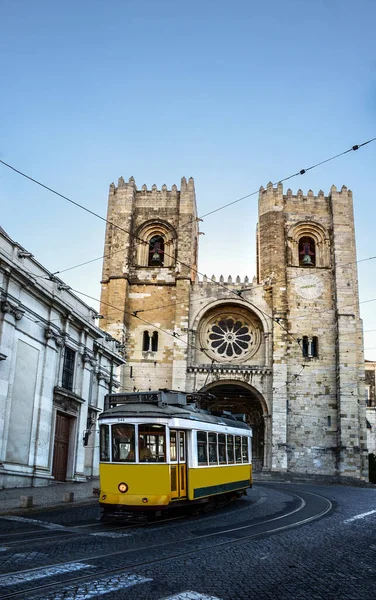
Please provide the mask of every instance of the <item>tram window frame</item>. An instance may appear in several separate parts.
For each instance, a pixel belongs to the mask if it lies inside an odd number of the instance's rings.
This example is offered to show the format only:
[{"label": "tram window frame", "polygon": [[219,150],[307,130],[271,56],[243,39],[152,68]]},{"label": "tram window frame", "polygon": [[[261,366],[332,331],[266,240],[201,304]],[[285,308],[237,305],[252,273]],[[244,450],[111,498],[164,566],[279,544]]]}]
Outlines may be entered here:
[{"label": "tram window frame", "polygon": [[218,434],[218,459],[219,465],[226,465],[227,463],[226,441],[226,434],[220,434],[222,433]]},{"label": "tram window frame", "polygon": [[234,438],[234,445],[235,463],[237,464],[242,463],[242,453],[241,440],[241,436],[235,435]]},{"label": "tram window frame", "polygon": [[[169,434],[170,440],[169,444],[170,446],[170,462],[175,463],[179,462],[178,461],[178,439],[177,432],[176,430],[172,431],[170,430]],[[174,450],[174,452],[171,451]]]},{"label": "tram window frame", "polygon": [[217,434],[214,432],[208,432],[208,450],[209,464],[212,465],[217,465],[218,463],[218,447]]},{"label": "tram window frame", "polygon": [[242,447],[241,454],[242,452],[242,462],[245,463],[249,463],[249,453],[248,438],[243,436],[242,437],[241,441]]},{"label": "tram window frame", "polygon": [[100,462],[110,462],[110,431],[108,425],[102,424],[104,425],[100,425]]},{"label": "tram window frame", "polygon": [[[119,422],[111,425],[111,438],[112,462],[120,462],[135,463],[135,424],[123,423]],[[118,434],[114,433],[118,430]],[[123,435],[119,435],[120,432]]]},{"label": "tram window frame", "polygon": [[[207,466],[208,464],[208,449],[207,432],[205,431],[197,431],[197,461],[199,466]],[[201,448],[204,448],[205,454],[204,452],[205,456],[199,451],[203,449]]]},{"label": "tram window frame", "polygon": [[[166,463],[167,458],[166,455],[166,426],[154,423],[143,423],[138,425],[138,434],[137,438],[138,442],[137,452],[138,462],[142,463],[151,462]],[[140,441],[143,440],[145,451],[142,458],[141,457]],[[157,439],[154,440],[150,439],[153,437]]]},{"label": "tram window frame", "polygon": [[[235,453],[234,440],[234,436],[230,434],[227,434],[226,439],[227,460],[227,464],[236,464],[235,461]],[[232,449],[232,460],[229,459],[229,445]],[[229,441],[231,438],[231,444],[230,446]]]}]

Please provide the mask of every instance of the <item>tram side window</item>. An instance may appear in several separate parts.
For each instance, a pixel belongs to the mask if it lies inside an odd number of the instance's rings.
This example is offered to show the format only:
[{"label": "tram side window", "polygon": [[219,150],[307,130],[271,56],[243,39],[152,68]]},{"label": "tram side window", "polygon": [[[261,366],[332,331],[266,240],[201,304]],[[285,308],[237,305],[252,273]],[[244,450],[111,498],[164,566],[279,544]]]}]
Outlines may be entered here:
[{"label": "tram side window", "polygon": [[109,426],[107,425],[101,425],[100,428],[100,461],[105,462],[109,461],[110,459],[110,451],[109,438]]},{"label": "tram side window", "polygon": [[248,438],[244,437],[242,437],[242,454],[243,462],[247,463],[249,462],[248,451]]},{"label": "tram side window", "polygon": [[218,448],[219,460],[219,464],[225,464],[227,463],[226,452],[226,435],[224,434],[218,434]]},{"label": "tram side window", "polygon": [[135,462],[135,426],[127,424],[117,424],[112,426],[112,460],[115,462]]},{"label": "tram side window", "polygon": [[217,442],[217,434],[215,433],[209,433],[208,435],[209,449],[209,464],[216,464],[218,463]]},{"label": "tram side window", "polygon": [[165,426],[151,423],[152,424],[147,424],[139,425],[138,430],[139,436],[138,438],[139,442],[138,446],[139,456],[139,462],[166,462],[165,439]]},{"label": "tram side window", "polygon": [[231,435],[227,435],[227,460],[229,464],[233,464],[234,462],[234,437]]},{"label": "tram side window", "polygon": [[236,463],[241,463],[242,461],[241,439],[241,437],[239,436],[235,436],[235,459]]},{"label": "tram side window", "polygon": [[198,433],[197,431],[197,446],[198,464],[208,464],[207,449],[207,436],[206,432],[199,431]]}]

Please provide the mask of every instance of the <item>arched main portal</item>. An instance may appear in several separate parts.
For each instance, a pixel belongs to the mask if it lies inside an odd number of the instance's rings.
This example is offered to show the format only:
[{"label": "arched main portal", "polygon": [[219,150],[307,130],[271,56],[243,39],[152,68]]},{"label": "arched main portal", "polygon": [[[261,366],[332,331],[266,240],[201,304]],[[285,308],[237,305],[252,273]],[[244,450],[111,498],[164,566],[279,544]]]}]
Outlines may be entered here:
[{"label": "arched main portal", "polygon": [[235,383],[213,383],[205,387],[205,391],[209,392],[214,395],[217,399],[209,402],[207,408],[211,410],[227,410],[235,414],[246,414],[246,422],[253,428],[252,454],[253,458],[253,471],[260,471],[265,463],[265,427],[264,418],[266,411],[266,406],[263,406],[260,400],[248,387],[244,387]]}]

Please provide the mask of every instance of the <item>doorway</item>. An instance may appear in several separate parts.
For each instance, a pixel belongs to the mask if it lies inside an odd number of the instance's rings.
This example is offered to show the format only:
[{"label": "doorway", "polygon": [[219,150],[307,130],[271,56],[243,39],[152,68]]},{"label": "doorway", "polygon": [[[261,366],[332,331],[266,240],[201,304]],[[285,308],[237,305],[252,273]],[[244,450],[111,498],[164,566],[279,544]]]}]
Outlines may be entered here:
[{"label": "doorway", "polygon": [[174,430],[170,430],[170,470],[171,492],[171,498],[176,499],[187,498],[187,493],[186,461],[186,446],[185,431]]},{"label": "doorway", "polygon": [[65,481],[67,473],[68,456],[70,429],[72,418],[62,413],[58,412],[57,411],[56,418],[53,461],[52,474],[56,481]]},{"label": "doorway", "polygon": [[207,386],[205,390],[213,394],[218,399],[208,402],[207,408],[210,410],[227,410],[234,414],[245,414],[246,423],[251,426],[253,431],[252,444],[252,457],[253,471],[261,471],[265,463],[265,436],[264,413],[263,407],[260,401],[251,390],[235,383],[220,383]]}]

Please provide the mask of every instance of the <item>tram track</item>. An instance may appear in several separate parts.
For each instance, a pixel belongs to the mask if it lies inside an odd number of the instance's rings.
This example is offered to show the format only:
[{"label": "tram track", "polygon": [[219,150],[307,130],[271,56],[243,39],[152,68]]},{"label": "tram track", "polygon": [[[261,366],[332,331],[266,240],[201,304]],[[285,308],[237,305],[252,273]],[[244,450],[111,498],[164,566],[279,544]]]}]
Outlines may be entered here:
[{"label": "tram track", "polygon": [[[91,563],[100,560],[106,560],[116,557],[117,561],[122,556],[131,560],[115,568],[104,569],[95,572],[95,577],[105,577],[167,561],[176,560],[192,554],[240,543],[263,536],[280,532],[309,523],[323,517],[332,510],[332,503],[326,497],[310,492],[293,493],[290,489],[287,493],[298,501],[298,506],[284,514],[257,522],[223,528],[218,528],[214,531],[201,535],[197,535],[185,540],[152,545],[124,550],[118,550],[110,553],[80,558],[74,561],[77,564],[81,563],[86,566],[82,568],[96,568]],[[94,578],[94,573],[87,573],[76,577],[72,577],[61,582],[53,582],[11,592],[0,596],[0,600],[23,597],[28,600],[35,594],[69,585],[76,585]],[[193,548],[171,554],[163,555],[163,551],[177,545],[178,543],[180,547],[184,544],[194,544]],[[11,576],[22,576],[26,580],[27,576],[38,571],[40,567],[12,572]],[[222,537],[222,539],[209,545],[199,546],[201,542],[215,537]],[[45,569],[61,567],[70,563],[64,561],[42,567]],[[144,551],[148,553],[148,559],[138,559],[132,561],[132,554],[141,555]],[[150,551],[158,551],[158,557],[150,557]],[[273,487],[277,490],[286,492],[286,488]],[[223,536],[230,536],[231,539],[223,540]],[[2,585],[1,581],[6,576],[0,576],[0,586]],[[312,509],[313,498],[314,498],[315,510]],[[295,519],[297,515],[301,515],[299,519]],[[250,533],[246,531],[254,529]]]},{"label": "tram track", "polygon": [[[4,535],[0,535],[0,546],[5,545],[10,547],[19,545],[20,538],[23,546],[28,543],[34,543],[38,541],[48,541],[65,540],[70,537],[81,536],[86,533],[93,536],[92,532],[85,531],[91,527],[101,527],[100,533],[109,534],[123,531],[149,527],[187,518],[186,516],[179,516],[152,522],[135,523],[131,525],[123,525],[119,527],[105,527],[103,522],[94,523],[86,525],[80,525],[72,527],[56,526],[55,531],[51,528],[45,531],[36,530],[23,532],[12,533]],[[24,537],[42,533],[45,534],[39,537],[32,537],[28,539]],[[59,535],[54,535],[56,530],[60,532]],[[19,539],[14,540],[15,536]]]}]

